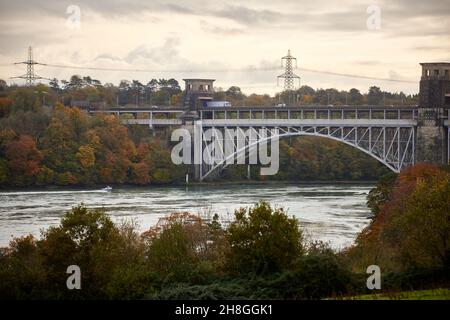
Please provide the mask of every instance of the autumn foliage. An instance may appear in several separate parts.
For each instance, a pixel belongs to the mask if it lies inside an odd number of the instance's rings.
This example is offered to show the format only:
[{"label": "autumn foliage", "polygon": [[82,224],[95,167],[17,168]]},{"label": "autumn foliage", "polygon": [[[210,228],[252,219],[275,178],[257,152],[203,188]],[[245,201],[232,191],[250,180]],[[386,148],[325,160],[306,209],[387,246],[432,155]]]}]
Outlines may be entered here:
[{"label": "autumn foliage", "polygon": [[170,160],[170,151],[160,139],[150,137],[148,133],[134,141],[131,130],[121,124],[117,117],[110,115],[101,115],[92,117],[76,108],[69,108],[58,104],[50,114],[35,113],[35,121],[39,120],[38,114],[43,114],[48,125],[30,123],[30,127],[43,128],[29,131],[19,128],[15,131],[15,119],[20,116],[20,112],[7,119],[6,125],[0,131],[0,186],[60,185],[64,186],[75,185],[127,183],[140,185],[162,182],[166,183],[174,181],[178,177],[184,176],[184,170],[181,166],[175,167]]},{"label": "autumn foliage", "polygon": [[354,247],[348,249],[348,255],[353,261],[356,269],[372,264],[377,264],[383,266],[385,270],[404,270],[412,268],[448,268],[450,264],[450,176],[449,172],[434,165],[422,163],[408,168],[400,173],[392,186],[387,200],[379,204],[378,210],[371,223],[359,236]]}]

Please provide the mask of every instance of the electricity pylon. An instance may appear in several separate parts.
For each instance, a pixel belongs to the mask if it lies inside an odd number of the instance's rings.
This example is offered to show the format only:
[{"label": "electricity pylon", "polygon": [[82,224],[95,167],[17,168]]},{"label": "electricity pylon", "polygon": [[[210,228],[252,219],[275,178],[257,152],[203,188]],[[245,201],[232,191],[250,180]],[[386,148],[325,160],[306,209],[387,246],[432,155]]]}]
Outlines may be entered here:
[{"label": "electricity pylon", "polygon": [[287,56],[282,57],[281,62],[281,67],[285,69],[285,73],[277,77],[277,85],[279,85],[279,80],[280,78],[284,78],[284,90],[294,90],[294,79],[298,79],[300,85],[300,77],[293,73],[294,66],[293,65],[293,61],[295,61],[295,68],[297,68],[297,60],[295,57],[291,56],[291,53],[289,49],[288,52]]},{"label": "electricity pylon", "polygon": [[26,86],[33,86],[36,80],[41,79],[50,80],[52,79],[44,78],[39,76],[34,73],[34,65],[39,64],[41,64],[33,60],[33,55],[32,48],[31,45],[28,49],[28,59],[27,61],[17,62],[14,64],[26,64],[27,66],[27,71],[25,75],[10,78],[12,79],[16,78],[25,79],[26,83]]}]

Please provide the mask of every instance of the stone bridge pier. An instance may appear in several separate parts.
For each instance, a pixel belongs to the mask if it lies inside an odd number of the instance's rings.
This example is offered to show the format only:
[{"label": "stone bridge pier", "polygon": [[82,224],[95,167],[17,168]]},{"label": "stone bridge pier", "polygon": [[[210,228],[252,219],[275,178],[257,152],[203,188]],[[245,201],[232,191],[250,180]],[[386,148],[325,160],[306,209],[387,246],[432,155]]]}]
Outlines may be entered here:
[{"label": "stone bridge pier", "polygon": [[444,108],[419,108],[418,113],[417,138],[416,153],[416,162],[425,162],[439,164],[446,164],[448,161],[448,154],[447,150],[448,142],[448,135],[443,124],[442,116],[444,113]]},{"label": "stone bridge pier", "polygon": [[418,111],[417,127],[416,162],[425,162],[439,164],[448,164],[450,155],[449,130],[450,108],[450,63],[421,63],[422,67],[422,74],[420,82],[420,101]]}]

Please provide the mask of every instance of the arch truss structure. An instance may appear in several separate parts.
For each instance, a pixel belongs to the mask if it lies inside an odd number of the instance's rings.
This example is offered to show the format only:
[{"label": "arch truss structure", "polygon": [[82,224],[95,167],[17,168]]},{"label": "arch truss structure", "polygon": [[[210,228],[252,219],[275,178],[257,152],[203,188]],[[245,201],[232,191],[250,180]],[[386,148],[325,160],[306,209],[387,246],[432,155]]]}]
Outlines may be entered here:
[{"label": "arch truss structure", "polygon": [[[200,168],[200,180],[204,180],[215,172],[219,172],[229,165],[237,163],[244,164],[243,159],[249,159],[253,153],[257,152],[258,147],[265,145],[271,146],[270,142],[293,136],[313,136],[324,137],[339,141],[356,148],[378,160],[394,172],[398,172],[410,165],[414,164],[415,146],[415,126],[309,126],[274,126],[228,127],[207,126],[201,125],[201,134],[194,138],[197,144],[201,144],[203,152],[202,156],[203,162]],[[216,151],[210,151],[213,139],[216,143]],[[228,133],[229,131],[241,133],[231,137]],[[226,152],[227,148],[233,152]]]},{"label": "arch truss structure", "polygon": [[[439,131],[442,125],[442,133],[446,136],[443,145],[446,150],[446,163],[450,158],[450,110],[446,110],[438,124],[433,130],[418,130],[420,117],[418,106],[331,106],[304,105],[293,107],[231,107],[199,108],[192,117],[185,117],[186,110],[172,108],[150,109],[114,109],[105,111],[116,114],[120,117],[125,116],[122,123],[148,125],[153,131],[157,128],[184,127],[189,131],[194,128],[194,137],[191,142],[195,146],[194,154],[195,176],[198,181],[212,177],[232,163],[245,164],[244,160],[250,158],[253,151],[265,144],[271,145],[270,141],[281,139],[285,137],[306,135],[324,137],[338,141],[354,147],[371,156],[395,172],[416,163],[417,152],[424,149],[423,141],[427,134]],[[232,137],[227,130],[233,132]],[[217,144],[211,141],[217,139]],[[418,146],[421,140],[423,145]],[[210,150],[213,145],[215,150]],[[264,163],[258,162],[263,167]]]}]

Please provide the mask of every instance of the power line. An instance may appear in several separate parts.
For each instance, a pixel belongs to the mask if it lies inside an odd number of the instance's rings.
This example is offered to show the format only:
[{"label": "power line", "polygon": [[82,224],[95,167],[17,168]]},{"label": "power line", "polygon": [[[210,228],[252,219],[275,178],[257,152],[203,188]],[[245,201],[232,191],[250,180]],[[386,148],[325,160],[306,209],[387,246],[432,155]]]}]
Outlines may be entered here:
[{"label": "power line", "polygon": [[339,76],[346,77],[356,78],[374,80],[389,81],[393,82],[412,83],[417,83],[417,81],[407,80],[396,79],[388,78],[376,77],[360,75],[349,74],[345,73],[341,73],[326,71],[321,71],[313,69],[303,68],[299,69],[308,72],[319,73],[329,75]]},{"label": "power line", "polygon": [[100,67],[78,66],[68,65],[54,64],[50,64],[38,63],[41,65],[49,67],[71,69],[88,70],[107,71],[130,72],[142,72],[165,73],[200,73],[223,72],[236,72],[259,71],[269,71],[278,70],[278,68],[272,67],[257,67],[235,68],[213,69],[208,70],[180,69],[177,70],[173,69],[153,69],[131,68],[120,68]]},{"label": "power line", "polygon": [[[50,64],[38,63],[41,65],[49,67],[69,69],[84,70],[109,71],[124,72],[132,72],[155,73],[203,73],[226,72],[237,72],[260,71],[275,71],[280,69],[274,66],[262,67],[231,68],[203,70],[197,70],[187,69],[183,70],[165,69],[167,70],[159,69],[124,68],[95,67],[83,66],[79,66],[55,64]],[[387,78],[368,76],[334,72],[300,67],[299,70],[308,72],[328,75],[373,80],[408,83],[416,83],[418,81]]]},{"label": "power line", "polygon": [[166,71],[153,69],[141,69],[119,68],[115,68],[99,67],[77,66],[64,65],[50,64],[38,63],[41,65],[49,67],[60,68],[70,69],[87,70],[108,71],[129,72],[176,72],[167,70]]},{"label": "power line", "polygon": [[[40,65],[53,68],[71,69],[78,70],[112,71],[113,72],[132,72],[155,73],[205,73],[228,72],[238,72],[261,71],[274,71],[279,70],[279,67],[272,66],[262,67],[231,68],[203,70],[197,70],[187,69],[183,70],[157,69],[133,68],[122,68],[100,67],[78,66],[72,65],[40,63],[33,61],[35,65]],[[306,72],[335,76],[353,78],[382,81],[405,83],[417,83],[417,81],[397,79],[360,75],[313,69],[300,67],[299,70]],[[28,60],[23,62],[6,64],[0,64],[0,66],[9,66],[19,64],[27,64]],[[45,79],[50,80],[49,78],[37,77],[35,74],[35,79]],[[26,75],[22,76],[13,78],[25,78]],[[298,77],[294,74],[294,78]],[[279,77],[285,76],[283,75]]]}]

